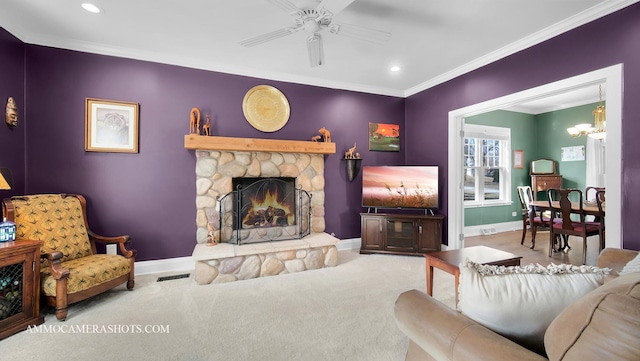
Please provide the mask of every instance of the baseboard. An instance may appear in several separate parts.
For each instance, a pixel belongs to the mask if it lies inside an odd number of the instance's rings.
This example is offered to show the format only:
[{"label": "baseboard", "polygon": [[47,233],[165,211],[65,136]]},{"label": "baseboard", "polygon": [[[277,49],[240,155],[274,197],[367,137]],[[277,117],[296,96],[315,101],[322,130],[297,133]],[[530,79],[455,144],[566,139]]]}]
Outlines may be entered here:
[{"label": "baseboard", "polygon": [[484,235],[483,230],[491,230],[490,234],[497,233],[506,232],[511,231],[522,230],[522,221],[521,220],[517,221],[507,222],[493,224],[489,224],[473,226],[465,227],[463,232],[465,237],[474,236]]},{"label": "baseboard", "polygon": [[336,244],[336,248],[340,251],[341,250],[345,250],[360,249],[361,245],[361,238],[353,238],[351,239],[345,239],[341,240]]},{"label": "baseboard", "polygon": [[192,272],[195,268],[195,262],[191,256],[184,257],[180,257],[159,260],[143,261],[135,262],[135,275],[140,275],[170,272],[183,272],[187,271]]}]

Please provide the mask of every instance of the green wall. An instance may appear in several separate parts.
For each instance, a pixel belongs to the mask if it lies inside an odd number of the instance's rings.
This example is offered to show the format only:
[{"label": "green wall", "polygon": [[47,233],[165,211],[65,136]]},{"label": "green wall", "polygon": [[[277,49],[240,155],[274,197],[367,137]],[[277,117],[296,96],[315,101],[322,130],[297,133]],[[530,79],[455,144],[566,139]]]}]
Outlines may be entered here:
[{"label": "green wall", "polygon": [[[586,136],[574,138],[567,133],[566,128],[579,123],[593,123],[592,112],[599,103],[595,103],[572,108],[535,115],[502,110],[495,111],[471,117],[465,119],[465,124],[478,124],[511,128],[511,139],[512,157],[514,149],[522,149],[524,153],[525,168],[521,169],[511,169],[512,190],[511,195],[512,205],[464,208],[465,226],[472,226],[508,222],[520,220],[520,206],[516,190],[516,186],[531,185],[529,173],[529,165],[531,161],[541,158],[556,160],[558,173],[563,176],[563,187],[585,189],[586,161],[561,162],[561,147],[586,146]],[[538,196],[542,199],[547,199],[541,191]],[[516,212],[517,216],[512,216],[512,212]]]}]

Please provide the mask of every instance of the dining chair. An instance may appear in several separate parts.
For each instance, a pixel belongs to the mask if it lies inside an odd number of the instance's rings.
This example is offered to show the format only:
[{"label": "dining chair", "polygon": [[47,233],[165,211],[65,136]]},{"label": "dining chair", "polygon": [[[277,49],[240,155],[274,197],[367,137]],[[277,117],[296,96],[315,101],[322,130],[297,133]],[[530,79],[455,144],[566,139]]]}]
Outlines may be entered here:
[{"label": "dining chair", "polygon": [[533,193],[530,186],[518,186],[517,190],[521,206],[522,219],[523,223],[523,228],[521,242],[523,246],[526,235],[527,228],[530,228],[532,236],[532,242],[530,248],[534,250],[537,230],[541,229],[548,230],[549,218],[545,218],[542,214],[535,210],[536,209],[530,205],[533,200]]},{"label": "dining chair", "polygon": [[601,250],[605,248],[605,226],[604,207],[606,199],[605,198],[605,188],[597,191],[595,199],[598,207],[599,215],[597,218],[600,228],[599,227],[600,232],[599,236],[600,242],[600,248]]},{"label": "dining chair", "polygon": [[[549,257],[552,257],[554,241],[560,235],[583,237],[583,257],[582,264],[586,264],[587,244],[587,237],[596,235],[600,236],[600,226],[591,222],[586,222],[584,208],[582,191],[578,189],[558,189],[552,188],[548,190],[549,207],[554,210],[551,214],[551,221],[549,247]],[[553,207],[553,201],[558,200],[559,206]],[[561,221],[557,222],[554,220],[560,215]],[[602,238],[598,246],[602,247]],[[578,220],[572,219],[573,214]],[[565,242],[568,244],[568,237]],[[574,198],[574,204],[571,203]]]},{"label": "dining chair", "polygon": [[[597,202],[596,197],[597,199],[597,192],[600,191],[604,191],[606,187],[588,186],[585,189],[584,198],[585,202],[591,203],[595,204]],[[600,221],[600,217],[598,216],[589,216],[586,218],[590,221],[598,222]]]}]

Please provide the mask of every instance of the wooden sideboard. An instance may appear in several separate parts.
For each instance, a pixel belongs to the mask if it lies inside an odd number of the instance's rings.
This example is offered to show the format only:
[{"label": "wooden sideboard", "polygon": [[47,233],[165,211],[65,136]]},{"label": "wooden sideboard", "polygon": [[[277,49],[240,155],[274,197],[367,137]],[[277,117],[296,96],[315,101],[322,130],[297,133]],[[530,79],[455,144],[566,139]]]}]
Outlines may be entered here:
[{"label": "wooden sideboard", "polygon": [[538,200],[537,196],[538,192],[546,191],[551,188],[563,188],[563,179],[562,175],[531,175],[531,183],[534,196],[534,200]]},{"label": "wooden sideboard", "polygon": [[4,338],[35,325],[43,324],[44,320],[39,311],[40,269],[40,247],[42,242],[38,241],[20,240],[22,241],[6,242],[0,243],[0,339]]},{"label": "wooden sideboard", "polygon": [[400,214],[374,213],[361,213],[361,246],[360,253],[364,254],[379,253],[406,255],[422,255],[429,252],[440,251],[442,239],[442,225],[444,216],[440,215]]},{"label": "wooden sideboard", "polygon": [[546,191],[551,188],[563,188],[563,177],[557,173],[556,161],[542,158],[531,162],[530,170],[531,182],[531,186],[533,193],[534,200],[537,201],[539,192]]}]

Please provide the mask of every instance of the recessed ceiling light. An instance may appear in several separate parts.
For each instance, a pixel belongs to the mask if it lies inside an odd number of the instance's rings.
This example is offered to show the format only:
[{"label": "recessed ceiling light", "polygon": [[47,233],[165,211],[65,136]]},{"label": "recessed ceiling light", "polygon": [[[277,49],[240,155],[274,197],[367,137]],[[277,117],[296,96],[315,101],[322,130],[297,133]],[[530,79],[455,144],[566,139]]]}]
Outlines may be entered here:
[{"label": "recessed ceiling light", "polygon": [[398,66],[392,66],[390,69],[391,72],[398,72],[400,69],[400,67]]},{"label": "recessed ceiling light", "polygon": [[97,13],[96,14],[101,12],[101,9],[95,5],[90,3],[84,3],[80,5],[82,6],[82,8],[89,12],[93,13]]}]

